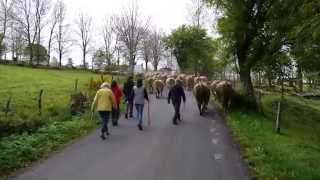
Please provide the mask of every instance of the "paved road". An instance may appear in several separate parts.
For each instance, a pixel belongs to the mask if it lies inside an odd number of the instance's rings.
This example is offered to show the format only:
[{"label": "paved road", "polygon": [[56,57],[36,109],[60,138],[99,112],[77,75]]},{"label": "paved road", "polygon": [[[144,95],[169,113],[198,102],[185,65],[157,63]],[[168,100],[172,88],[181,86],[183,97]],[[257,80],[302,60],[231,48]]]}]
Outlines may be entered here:
[{"label": "paved road", "polygon": [[10,179],[21,180],[210,180],[236,180],[249,179],[246,167],[244,165],[237,148],[230,136],[229,131],[226,127],[223,121],[215,112],[213,107],[209,107],[209,111],[204,117],[200,117],[193,97],[188,92],[188,100],[184,110],[183,121],[179,126],[173,126],[171,120],[173,113],[173,108],[167,104],[165,99],[156,100],[151,97],[151,105],[152,127],[147,128],[142,132],[138,131],[136,125],[136,120],[132,119],[128,120],[120,119],[120,127],[110,129],[112,135],[107,141],[102,141],[98,138],[99,130],[67,147],[62,151],[41,162],[37,163],[32,167],[25,170]]}]

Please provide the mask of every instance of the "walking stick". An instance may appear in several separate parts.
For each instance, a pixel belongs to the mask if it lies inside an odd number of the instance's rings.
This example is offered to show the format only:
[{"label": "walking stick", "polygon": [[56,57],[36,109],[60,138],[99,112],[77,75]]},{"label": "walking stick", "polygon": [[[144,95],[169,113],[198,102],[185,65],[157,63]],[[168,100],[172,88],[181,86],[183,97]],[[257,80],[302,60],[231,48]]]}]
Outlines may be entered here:
[{"label": "walking stick", "polygon": [[151,126],[151,122],[150,113],[150,103],[148,101],[148,126]]}]

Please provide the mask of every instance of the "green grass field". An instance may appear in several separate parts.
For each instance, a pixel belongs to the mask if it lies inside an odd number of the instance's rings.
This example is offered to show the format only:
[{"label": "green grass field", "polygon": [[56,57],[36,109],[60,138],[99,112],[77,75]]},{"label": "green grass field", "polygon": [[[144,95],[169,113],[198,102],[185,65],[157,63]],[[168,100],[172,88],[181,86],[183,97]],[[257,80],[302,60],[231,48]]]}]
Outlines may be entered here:
[{"label": "green grass field", "polygon": [[276,103],[279,99],[279,96],[273,95],[267,95],[262,99],[265,116],[251,112],[244,112],[237,110],[231,113],[228,117],[228,122],[232,128],[235,135],[238,139],[241,145],[243,153],[250,167],[255,173],[257,179],[288,179],[305,180],[320,179],[320,104],[320,100],[310,100],[299,97],[289,96],[285,96],[285,101],[283,105],[283,109],[281,125],[281,134],[279,135],[274,132],[275,119],[276,115]]},{"label": "green grass field", "polygon": [[[8,133],[1,132],[0,141],[0,179],[19,168],[27,166],[32,162],[46,156],[51,152],[60,148],[73,139],[86,134],[98,126],[96,121],[90,121],[89,113],[85,113],[79,116],[71,116],[70,109],[70,96],[74,89],[75,80],[79,79],[78,90],[87,93],[89,83],[91,78],[97,79],[101,79],[101,76],[90,72],[77,70],[56,70],[36,69],[23,67],[0,65],[0,129],[11,131]],[[39,115],[37,101],[40,89],[44,89],[43,98],[43,112],[41,116]],[[5,117],[5,107],[7,100],[11,95],[12,101],[9,114]],[[110,81],[112,76],[104,76],[105,80]]]}]

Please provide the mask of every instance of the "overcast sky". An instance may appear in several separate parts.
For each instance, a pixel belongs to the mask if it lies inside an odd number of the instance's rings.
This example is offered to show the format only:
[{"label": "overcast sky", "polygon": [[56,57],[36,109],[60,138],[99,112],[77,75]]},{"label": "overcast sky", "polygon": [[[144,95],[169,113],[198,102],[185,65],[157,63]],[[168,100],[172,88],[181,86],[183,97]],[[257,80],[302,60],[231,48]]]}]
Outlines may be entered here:
[{"label": "overcast sky", "polygon": [[[67,23],[73,24],[72,28],[75,29],[74,23],[78,16],[80,12],[82,12],[92,17],[92,21],[94,28],[94,38],[96,49],[103,44],[100,43],[102,39],[101,34],[101,30],[104,18],[121,12],[125,8],[129,7],[134,3],[138,5],[141,14],[145,17],[151,17],[151,27],[155,27],[167,33],[169,33],[174,29],[183,24],[188,24],[188,7],[190,7],[191,0],[62,0],[65,2],[67,10],[66,9],[67,17]],[[82,62],[82,61],[80,48],[75,44],[70,50],[69,54],[65,55],[64,62],[65,64],[67,58],[71,57],[77,65]],[[87,59],[91,61],[91,54]],[[56,56],[55,54],[52,55]]]}]

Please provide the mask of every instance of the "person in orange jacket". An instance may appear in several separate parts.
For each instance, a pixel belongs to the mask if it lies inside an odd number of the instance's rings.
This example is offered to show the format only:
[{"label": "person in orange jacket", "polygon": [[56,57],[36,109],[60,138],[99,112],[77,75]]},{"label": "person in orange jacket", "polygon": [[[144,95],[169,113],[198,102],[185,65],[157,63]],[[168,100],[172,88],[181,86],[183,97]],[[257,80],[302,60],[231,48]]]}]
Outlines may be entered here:
[{"label": "person in orange jacket", "polygon": [[112,108],[112,125],[114,126],[118,126],[118,122],[120,114],[120,107],[119,107],[122,95],[123,95],[122,92],[117,83],[114,79],[111,84],[111,89],[115,97],[116,101],[116,108]]}]

